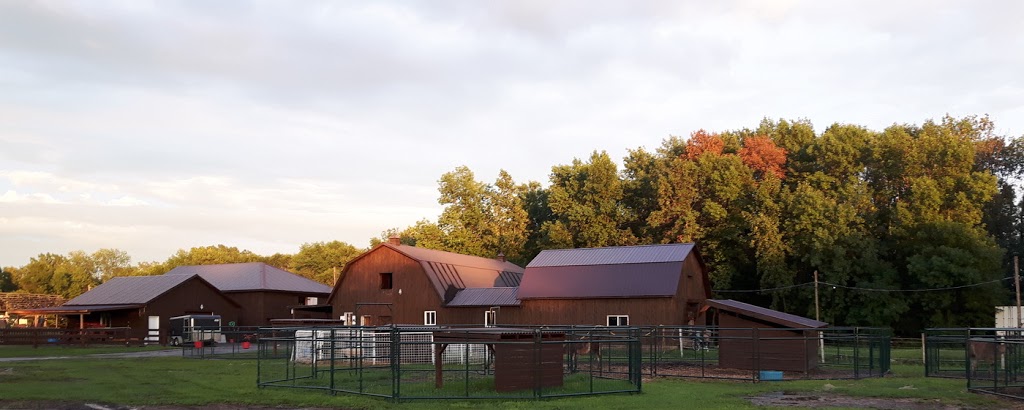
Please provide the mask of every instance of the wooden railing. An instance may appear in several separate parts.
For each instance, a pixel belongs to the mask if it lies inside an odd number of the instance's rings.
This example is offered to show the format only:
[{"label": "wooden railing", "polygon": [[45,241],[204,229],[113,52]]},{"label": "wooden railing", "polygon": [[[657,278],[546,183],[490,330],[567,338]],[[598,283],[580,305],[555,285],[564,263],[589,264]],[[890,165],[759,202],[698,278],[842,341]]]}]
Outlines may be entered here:
[{"label": "wooden railing", "polygon": [[143,339],[132,336],[131,328],[121,327],[117,328],[62,329],[56,328],[8,328],[0,329],[0,345],[94,345],[98,344],[107,345],[143,345]]}]

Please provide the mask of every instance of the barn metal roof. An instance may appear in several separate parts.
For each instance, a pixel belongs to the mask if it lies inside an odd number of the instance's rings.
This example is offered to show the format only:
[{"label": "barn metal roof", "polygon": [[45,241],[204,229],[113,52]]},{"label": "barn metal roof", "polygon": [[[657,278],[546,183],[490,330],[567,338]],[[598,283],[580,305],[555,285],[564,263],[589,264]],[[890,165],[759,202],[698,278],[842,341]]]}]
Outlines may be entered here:
[{"label": "barn metal roof", "polygon": [[161,275],[153,276],[115,277],[100,285],[65,303],[63,307],[82,305],[113,305],[136,304],[146,304],[172,289],[193,278],[194,275]]},{"label": "barn metal roof", "polygon": [[478,307],[501,306],[520,306],[520,301],[516,298],[517,288],[513,287],[496,287],[494,288],[468,288],[460,290],[455,296],[446,306],[451,307]]},{"label": "barn metal roof", "polygon": [[164,275],[198,275],[223,292],[256,291],[276,291],[301,293],[330,294],[331,287],[287,271],[259,262],[245,263],[179,266]]},{"label": "barn metal roof", "polygon": [[762,307],[729,299],[723,300],[712,300],[708,299],[707,305],[721,310],[749,316],[753,318],[793,328],[817,328],[826,327],[828,323]]},{"label": "barn metal roof", "polygon": [[524,269],[510,262],[494,259],[404,245],[395,245],[388,243],[384,243],[379,246],[388,247],[419,262],[442,299],[449,288],[459,289],[478,288],[511,287],[519,286]]},{"label": "barn metal roof", "polygon": [[682,262],[694,248],[694,243],[686,243],[682,244],[669,244],[592,248],[570,249],[544,250],[528,264],[526,268],[541,267],[576,266],[658,263],[663,262]]},{"label": "barn metal roof", "polygon": [[518,294],[519,299],[564,298],[622,298],[645,297],[671,297],[676,294],[686,258],[694,254],[694,244],[676,244],[574,249],[544,250],[527,266]]}]

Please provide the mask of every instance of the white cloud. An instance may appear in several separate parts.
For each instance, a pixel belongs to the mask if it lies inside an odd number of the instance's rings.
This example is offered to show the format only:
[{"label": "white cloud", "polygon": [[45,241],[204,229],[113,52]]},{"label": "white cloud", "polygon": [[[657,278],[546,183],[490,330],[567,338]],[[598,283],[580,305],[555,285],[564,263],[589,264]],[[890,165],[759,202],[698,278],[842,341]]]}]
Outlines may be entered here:
[{"label": "white cloud", "polygon": [[881,128],[894,122],[916,122],[944,115],[991,114],[999,130],[1012,135],[1024,134],[1023,82],[1024,34],[1017,26],[1024,5],[1010,2],[785,2],[537,1],[385,3],[124,2],[0,2],[0,216],[0,264],[21,265],[37,253],[105,247],[123,248],[139,260],[164,259],[179,248],[221,243],[264,253],[294,252],[302,242],[341,239],[360,246],[383,230],[437,217],[437,178],[459,165],[469,166],[481,180],[492,181],[503,168],[519,181],[546,181],[551,166],[604,149],[616,158],[639,146],[654,148],[668,135],[686,135],[698,128],[721,130],[755,126],[762,117],[811,119],[820,129],[837,121]]}]

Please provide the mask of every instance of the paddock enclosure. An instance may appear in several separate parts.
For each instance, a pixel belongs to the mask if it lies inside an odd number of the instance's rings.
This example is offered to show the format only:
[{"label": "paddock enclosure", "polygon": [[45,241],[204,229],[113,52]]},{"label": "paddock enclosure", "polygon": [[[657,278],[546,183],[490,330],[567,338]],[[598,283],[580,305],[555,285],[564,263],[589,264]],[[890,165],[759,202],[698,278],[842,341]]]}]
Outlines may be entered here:
[{"label": "paddock enclosure", "polygon": [[1024,399],[1024,330],[1017,328],[932,328],[925,331],[925,377],[959,378],[965,379],[968,390],[972,391]]},{"label": "paddock enclosure", "polygon": [[[778,334],[760,329],[701,327],[609,327],[552,326],[487,328],[451,327],[358,327],[261,329],[258,346],[259,368],[257,386],[300,388],[402,399],[486,398],[534,398],[615,393],[640,393],[644,377],[718,378],[754,381],[814,379],[853,379],[882,376],[889,371],[890,332],[886,329],[862,328],[828,328],[821,331]],[[766,343],[815,344],[815,363],[800,370],[782,370],[768,366],[774,364],[772,350],[761,352],[755,346]],[[722,343],[743,342],[755,347],[747,357],[748,368],[731,368],[723,365]]]}]

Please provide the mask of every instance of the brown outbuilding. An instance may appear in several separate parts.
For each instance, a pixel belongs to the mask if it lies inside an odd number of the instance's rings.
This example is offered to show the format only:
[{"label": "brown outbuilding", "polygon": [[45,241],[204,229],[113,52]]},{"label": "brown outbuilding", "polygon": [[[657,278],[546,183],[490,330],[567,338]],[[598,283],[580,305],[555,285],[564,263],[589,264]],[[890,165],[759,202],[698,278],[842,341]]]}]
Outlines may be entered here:
[{"label": "brown outbuilding", "polygon": [[818,368],[818,329],[826,327],[827,323],[758,306],[732,300],[708,300],[707,304],[716,311],[719,328],[719,365],[724,368],[805,372]]}]

